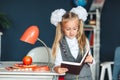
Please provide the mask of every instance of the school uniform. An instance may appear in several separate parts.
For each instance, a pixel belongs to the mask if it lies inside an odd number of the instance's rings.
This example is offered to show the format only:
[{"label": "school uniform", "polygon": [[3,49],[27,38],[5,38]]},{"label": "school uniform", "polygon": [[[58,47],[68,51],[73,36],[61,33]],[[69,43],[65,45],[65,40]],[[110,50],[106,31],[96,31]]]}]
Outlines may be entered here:
[{"label": "school uniform", "polygon": [[[84,54],[82,54],[81,55],[80,50],[77,39],[76,38],[70,39],[66,37],[62,37],[64,38],[60,41],[60,45],[58,49],[58,53],[56,55],[55,66],[60,65],[62,61],[79,62],[80,62]],[[92,80],[92,75],[91,71],[90,66],[87,62],[86,64],[84,64],[79,74],[80,75],[76,75],[67,73],[66,74],[64,77],[65,80]],[[85,48],[83,53],[87,50]]]}]

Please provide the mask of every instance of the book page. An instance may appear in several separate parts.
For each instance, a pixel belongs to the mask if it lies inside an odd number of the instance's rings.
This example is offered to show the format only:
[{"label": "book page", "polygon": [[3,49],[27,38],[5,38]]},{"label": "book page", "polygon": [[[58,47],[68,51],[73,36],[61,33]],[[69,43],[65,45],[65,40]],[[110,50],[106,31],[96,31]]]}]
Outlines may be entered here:
[{"label": "book page", "polygon": [[79,66],[82,65],[82,64],[84,61],[89,52],[89,50],[87,50],[82,59],[80,62],[81,63],[72,62],[64,61],[61,63],[66,64]]},{"label": "book page", "polygon": [[61,63],[66,64],[75,65],[78,66],[76,65],[80,66],[80,63],[72,62],[64,61]]},{"label": "book page", "polygon": [[82,59],[80,63],[80,65],[83,63],[86,57],[89,53],[89,50],[87,50]]}]

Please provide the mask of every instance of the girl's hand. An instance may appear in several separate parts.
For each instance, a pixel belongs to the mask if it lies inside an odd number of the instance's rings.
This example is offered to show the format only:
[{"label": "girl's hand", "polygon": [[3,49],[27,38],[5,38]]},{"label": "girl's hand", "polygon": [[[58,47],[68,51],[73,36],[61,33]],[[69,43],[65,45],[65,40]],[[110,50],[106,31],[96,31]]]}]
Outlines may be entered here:
[{"label": "girl's hand", "polygon": [[55,72],[59,73],[60,74],[67,72],[69,70],[66,68],[62,68],[59,66],[55,66],[57,67],[54,67]]},{"label": "girl's hand", "polygon": [[93,62],[93,58],[92,55],[88,55],[85,60],[86,63],[92,63]]}]

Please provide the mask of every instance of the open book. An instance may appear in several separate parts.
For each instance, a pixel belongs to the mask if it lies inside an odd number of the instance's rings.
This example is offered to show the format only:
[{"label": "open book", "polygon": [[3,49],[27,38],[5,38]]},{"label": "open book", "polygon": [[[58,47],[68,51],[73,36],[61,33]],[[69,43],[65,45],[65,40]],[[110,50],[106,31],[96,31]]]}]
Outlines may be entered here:
[{"label": "open book", "polygon": [[87,50],[82,59],[80,62],[81,63],[72,62],[64,61],[61,63],[61,67],[68,68],[68,72],[67,73],[78,75],[79,74],[81,69],[84,64],[85,59],[89,53],[89,50]]}]

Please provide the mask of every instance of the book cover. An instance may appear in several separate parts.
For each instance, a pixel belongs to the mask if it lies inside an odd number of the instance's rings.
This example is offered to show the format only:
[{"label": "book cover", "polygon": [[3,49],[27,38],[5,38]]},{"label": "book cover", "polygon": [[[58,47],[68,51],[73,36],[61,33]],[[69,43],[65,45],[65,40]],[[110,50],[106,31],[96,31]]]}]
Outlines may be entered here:
[{"label": "book cover", "polygon": [[72,62],[64,61],[61,63],[61,67],[68,68],[68,72],[67,73],[78,75],[79,74],[81,69],[82,69],[82,67],[84,64],[85,59],[87,56],[89,52],[89,50],[87,51],[86,52],[83,57],[81,61],[79,62],[81,63]]}]

